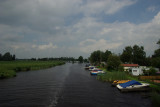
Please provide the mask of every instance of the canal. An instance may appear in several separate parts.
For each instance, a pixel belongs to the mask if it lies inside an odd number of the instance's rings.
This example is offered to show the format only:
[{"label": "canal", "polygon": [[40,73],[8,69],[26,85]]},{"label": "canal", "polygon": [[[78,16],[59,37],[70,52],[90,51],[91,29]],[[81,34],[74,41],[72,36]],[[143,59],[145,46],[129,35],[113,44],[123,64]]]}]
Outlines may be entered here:
[{"label": "canal", "polygon": [[151,102],[149,98],[143,97],[143,93],[134,93],[136,92],[128,93],[123,93],[119,92],[119,90],[114,87],[113,86],[112,88],[110,83],[104,83],[100,81],[96,80],[96,76],[91,76],[88,71],[86,71],[83,67],[86,65],[75,63],[76,64],[67,63],[67,64],[43,70],[32,71],[24,72],[19,72],[16,77],[13,78],[0,80],[0,107],[151,107]]}]

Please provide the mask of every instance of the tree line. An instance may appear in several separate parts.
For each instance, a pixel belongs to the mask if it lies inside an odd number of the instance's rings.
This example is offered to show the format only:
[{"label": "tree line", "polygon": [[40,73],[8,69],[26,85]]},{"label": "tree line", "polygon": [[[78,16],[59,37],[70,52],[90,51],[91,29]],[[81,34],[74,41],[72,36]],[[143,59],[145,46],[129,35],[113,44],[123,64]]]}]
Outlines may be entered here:
[{"label": "tree line", "polygon": [[58,61],[62,61],[73,62],[74,64],[75,61],[79,61],[80,63],[87,62],[88,62],[88,60],[83,58],[81,55],[78,59],[77,59],[73,57],[63,57],[55,58],[51,57],[47,58],[49,57],[41,58],[37,58],[23,59],[16,59],[16,56],[13,54],[14,55],[10,54],[10,52],[6,52],[3,56],[0,52],[0,61],[6,61],[21,60],[25,60],[40,61],[53,61],[51,60]]},{"label": "tree line", "polygon": [[89,58],[89,59],[91,63],[97,65],[102,63],[100,62],[104,62],[107,63],[107,67],[110,69],[118,69],[119,65],[122,63],[132,64],[132,63],[141,65],[142,66],[153,66],[159,68],[160,68],[160,39],[157,43],[158,46],[159,44],[159,48],[155,50],[153,55],[151,56],[146,57],[146,51],[145,53],[144,48],[145,47],[136,45],[132,46],[126,46],[123,50],[122,54],[117,55],[108,50],[107,50],[104,52],[99,50],[92,52]]},{"label": "tree line", "polygon": [[13,55],[9,53],[11,52],[6,52],[4,55],[0,53],[0,61],[11,61],[16,59],[16,57],[13,53]]},{"label": "tree line", "polygon": [[[52,58],[54,57],[46,58],[48,57],[42,58],[37,58],[25,59],[21,59],[22,60],[27,60],[40,61],[53,61],[51,60],[57,61],[61,61],[72,62],[73,63],[77,61],[81,63],[86,62],[88,62],[88,60],[83,58],[82,56],[78,56],[80,57],[77,59],[73,57],[62,57],[56,58],[58,57]],[[20,60],[20,59],[19,59],[19,60]]]}]

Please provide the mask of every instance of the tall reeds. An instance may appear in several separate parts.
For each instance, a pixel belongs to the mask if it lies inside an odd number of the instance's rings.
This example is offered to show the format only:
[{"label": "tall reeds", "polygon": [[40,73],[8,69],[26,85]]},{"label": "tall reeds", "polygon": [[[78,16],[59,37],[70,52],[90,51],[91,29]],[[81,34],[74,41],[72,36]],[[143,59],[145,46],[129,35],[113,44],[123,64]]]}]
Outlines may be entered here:
[{"label": "tall reeds", "polygon": [[98,80],[111,82],[115,80],[127,80],[128,78],[127,74],[123,73],[125,72],[114,71],[112,72],[107,72],[107,73],[103,75],[99,75],[97,78]]}]

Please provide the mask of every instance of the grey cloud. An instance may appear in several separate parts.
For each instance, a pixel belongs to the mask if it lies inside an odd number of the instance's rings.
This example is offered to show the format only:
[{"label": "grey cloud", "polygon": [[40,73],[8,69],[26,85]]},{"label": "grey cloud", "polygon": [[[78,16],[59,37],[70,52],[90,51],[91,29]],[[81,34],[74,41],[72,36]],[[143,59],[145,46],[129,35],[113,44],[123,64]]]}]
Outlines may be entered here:
[{"label": "grey cloud", "polygon": [[[122,9],[127,6],[135,4],[137,0],[75,0],[0,0],[0,42],[1,44],[0,49],[4,51],[8,50],[14,53],[20,58],[27,57],[39,57],[62,56],[71,56],[78,57],[79,55],[83,55],[87,57],[91,51],[98,49],[103,49],[101,50],[109,49],[115,52],[119,53],[125,46],[130,45],[138,44],[143,45],[149,54],[153,53],[154,47],[154,43],[159,37],[160,32],[159,31],[160,28],[158,23],[159,23],[160,14],[157,14],[154,19],[147,23],[138,24],[138,25],[128,22],[123,22],[105,23],[99,19],[102,15],[110,15],[115,14]],[[150,39],[153,37],[155,39]],[[49,48],[54,47],[51,49]]]}]

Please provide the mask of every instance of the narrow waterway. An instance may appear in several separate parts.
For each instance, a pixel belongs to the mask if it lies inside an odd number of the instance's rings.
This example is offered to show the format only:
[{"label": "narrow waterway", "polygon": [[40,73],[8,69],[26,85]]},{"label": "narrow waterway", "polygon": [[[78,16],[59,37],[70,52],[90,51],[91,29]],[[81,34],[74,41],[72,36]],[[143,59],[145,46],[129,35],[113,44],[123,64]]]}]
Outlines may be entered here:
[{"label": "narrow waterway", "polygon": [[0,107],[56,107],[151,107],[151,103],[149,98],[145,98],[141,95],[144,93],[123,93],[119,92],[119,90],[114,87],[113,86],[112,88],[110,83],[104,83],[96,80],[96,76],[90,76],[89,71],[83,70],[84,64],[80,64],[74,63],[76,64],[67,63],[67,64],[43,70],[24,72],[19,72],[17,76],[18,77],[13,78],[0,80]]}]

